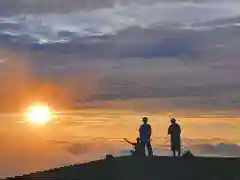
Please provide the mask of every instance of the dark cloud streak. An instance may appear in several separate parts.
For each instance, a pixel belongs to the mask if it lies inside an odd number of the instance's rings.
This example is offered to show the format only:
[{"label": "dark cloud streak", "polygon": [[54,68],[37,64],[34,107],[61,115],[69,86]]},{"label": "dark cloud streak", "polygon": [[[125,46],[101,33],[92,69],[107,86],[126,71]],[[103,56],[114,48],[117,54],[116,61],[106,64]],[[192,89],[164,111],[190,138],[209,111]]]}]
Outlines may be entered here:
[{"label": "dark cloud streak", "polygon": [[[80,10],[92,10],[100,8],[111,8],[115,6],[113,5],[131,5],[129,4],[147,5],[157,3],[187,3],[185,2],[192,3],[201,4],[216,3],[220,3],[219,1],[213,0],[203,0],[200,2],[197,0],[67,0],[69,1],[61,0],[50,0],[52,1],[46,0],[1,0],[0,3],[0,16],[9,16],[21,14],[31,14],[54,13],[67,13]],[[221,4],[223,2],[229,2],[229,0],[221,0]],[[234,0],[230,1],[230,2],[234,3]]]}]

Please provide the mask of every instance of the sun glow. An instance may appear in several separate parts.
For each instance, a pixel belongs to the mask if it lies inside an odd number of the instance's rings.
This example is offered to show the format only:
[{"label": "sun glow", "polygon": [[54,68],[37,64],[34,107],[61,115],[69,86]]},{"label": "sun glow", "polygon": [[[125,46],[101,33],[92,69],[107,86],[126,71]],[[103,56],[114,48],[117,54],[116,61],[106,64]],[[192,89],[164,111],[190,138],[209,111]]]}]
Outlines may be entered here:
[{"label": "sun glow", "polygon": [[34,104],[30,106],[29,106],[26,112],[26,121],[32,123],[36,124],[43,125],[51,121],[53,117],[53,113],[48,106],[49,105]]}]

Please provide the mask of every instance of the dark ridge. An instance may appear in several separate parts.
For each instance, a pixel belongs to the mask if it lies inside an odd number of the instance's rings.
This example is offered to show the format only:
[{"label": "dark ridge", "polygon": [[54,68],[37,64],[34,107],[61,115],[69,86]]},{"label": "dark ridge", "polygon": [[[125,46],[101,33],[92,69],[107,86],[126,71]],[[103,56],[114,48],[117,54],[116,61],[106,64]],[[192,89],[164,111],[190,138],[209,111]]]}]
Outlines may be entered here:
[{"label": "dark ridge", "polygon": [[189,156],[175,158],[171,157],[160,157],[156,156],[139,159],[131,157],[116,157],[109,156],[104,160],[93,161],[85,164],[68,166],[41,172],[39,172],[7,179],[20,180],[25,180],[29,179],[38,180],[69,180],[74,179],[95,180],[240,180],[240,158],[218,158],[196,157],[187,155]]}]

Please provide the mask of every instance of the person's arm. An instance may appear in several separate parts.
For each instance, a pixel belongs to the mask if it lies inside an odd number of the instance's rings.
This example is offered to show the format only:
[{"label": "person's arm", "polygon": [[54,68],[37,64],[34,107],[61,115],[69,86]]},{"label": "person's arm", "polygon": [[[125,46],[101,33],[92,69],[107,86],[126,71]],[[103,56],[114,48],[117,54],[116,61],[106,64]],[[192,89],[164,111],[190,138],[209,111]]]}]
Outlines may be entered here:
[{"label": "person's arm", "polygon": [[168,135],[172,133],[171,130],[171,126],[169,126],[168,131]]},{"label": "person's arm", "polygon": [[149,140],[152,134],[152,129],[150,125],[149,126],[149,132],[148,136],[149,134]]},{"label": "person's arm", "polygon": [[124,139],[125,141],[130,144],[134,146],[136,144],[130,141],[125,138]]}]

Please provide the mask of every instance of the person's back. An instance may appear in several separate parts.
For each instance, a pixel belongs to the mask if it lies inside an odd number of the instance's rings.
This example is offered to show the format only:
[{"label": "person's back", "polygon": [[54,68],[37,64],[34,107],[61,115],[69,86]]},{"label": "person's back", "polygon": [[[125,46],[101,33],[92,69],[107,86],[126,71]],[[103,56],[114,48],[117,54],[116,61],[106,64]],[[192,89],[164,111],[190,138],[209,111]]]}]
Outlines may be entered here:
[{"label": "person's back", "polygon": [[139,142],[140,143],[136,143],[134,144],[135,154],[136,156],[140,157],[144,156],[144,149],[143,145]]},{"label": "person's back", "polygon": [[151,134],[150,135],[151,131],[151,126],[149,124],[145,124],[145,123],[141,125],[139,130],[141,142],[142,141],[146,143],[147,143],[150,138]]},{"label": "person's back", "polygon": [[173,123],[169,126],[168,131],[168,133],[171,137],[171,148],[174,154],[175,157],[175,151],[179,151],[178,152],[179,157],[181,153],[181,130],[180,125],[177,124],[175,119],[173,119],[175,118],[171,119],[171,123]]},{"label": "person's back", "polygon": [[180,124],[179,126],[176,122],[175,124],[170,125],[169,130],[170,132],[169,135],[170,133],[172,137],[180,137],[181,131]]},{"label": "person's back", "polygon": [[143,117],[143,124],[140,126],[139,130],[139,134],[142,146],[144,147],[144,153],[145,151],[145,147],[147,147],[148,152],[148,156],[153,156],[153,153],[151,145],[151,138],[152,130],[151,126],[146,122],[148,122],[148,118],[147,117]]}]

